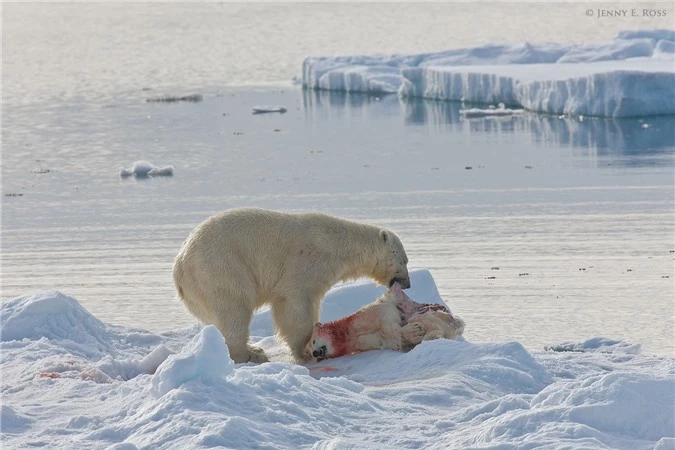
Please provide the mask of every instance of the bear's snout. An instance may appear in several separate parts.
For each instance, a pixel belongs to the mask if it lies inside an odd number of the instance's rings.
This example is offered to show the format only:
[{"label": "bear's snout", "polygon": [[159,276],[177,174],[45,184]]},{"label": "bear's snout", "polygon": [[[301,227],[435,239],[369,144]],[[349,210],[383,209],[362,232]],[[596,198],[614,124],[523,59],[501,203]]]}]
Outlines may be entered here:
[{"label": "bear's snout", "polygon": [[314,358],[323,357],[326,355],[327,348],[326,345],[322,345],[318,350],[314,350],[312,354]]},{"label": "bear's snout", "polygon": [[403,289],[407,289],[411,287],[411,285],[409,277],[404,278],[400,277],[395,277],[391,279],[389,283],[389,287],[391,287],[394,283],[398,283],[401,287]]}]

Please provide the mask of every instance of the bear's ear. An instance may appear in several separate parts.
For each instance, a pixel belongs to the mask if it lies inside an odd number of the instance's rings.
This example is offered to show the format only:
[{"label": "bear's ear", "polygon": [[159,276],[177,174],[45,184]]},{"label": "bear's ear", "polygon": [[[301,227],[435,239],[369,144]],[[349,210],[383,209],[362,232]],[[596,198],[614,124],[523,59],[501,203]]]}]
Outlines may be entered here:
[{"label": "bear's ear", "polygon": [[321,322],[316,322],[314,325],[314,329],[320,328],[321,326]]},{"label": "bear's ear", "polygon": [[389,236],[387,231],[385,230],[381,230],[379,234],[384,243],[387,243],[389,239]]}]

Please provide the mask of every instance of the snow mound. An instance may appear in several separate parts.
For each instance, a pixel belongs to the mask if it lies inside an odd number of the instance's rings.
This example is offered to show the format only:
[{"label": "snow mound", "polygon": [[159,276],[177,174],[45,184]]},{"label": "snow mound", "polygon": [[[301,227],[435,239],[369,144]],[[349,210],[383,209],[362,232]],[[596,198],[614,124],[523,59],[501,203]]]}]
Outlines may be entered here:
[{"label": "snow mound", "polygon": [[[119,354],[111,355],[104,355],[100,360],[93,364],[82,364],[69,368],[79,371],[81,378],[101,383],[107,383],[113,380],[128,380],[133,378],[142,374],[154,374],[160,366],[173,352],[163,345],[159,345],[143,357],[131,356],[123,356]],[[63,371],[58,369],[51,369],[56,372]]]},{"label": "snow mound", "polygon": [[252,114],[278,113],[282,114],[287,112],[287,108],[282,106],[254,106],[252,109]]},{"label": "snow mound", "polygon": [[[572,423],[582,424],[595,430],[610,434],[626,434],[645,440],[656,441],[665,436],[673,437],[675,430],[675,417],[671,414],[664,414],[659,417],[653,415],[653,411],[665,411],[675,405],[675,391],[672,378],[656,375],[642,376],[626,373],[614,372],[607,374],[595,375],[585,379],[555,384],[544,389],[531,400],[531,407],[536,410],[544,410],[556,417],[546,420],[557,424]],[[652,420],[636,421],[634,417],[651,417]]]},{"label": "snow mound", "polygon": [[27,431],[32,426],[33,420],[29,417],[17,413],[11,406],[4,404],[0,405],[0,423],[2,426],[2,430],[3,434],[18,434]]},{"label": "snow mound", "polygon": [[132,176],[132,175],[138,178],[144,178],[156,176],[172,176],[175,169],[171,165],[163,167],[158,167],[147,161],[142,160],[134,162],[131,168],[124,168],[120,169],[120,177],[125,178]]},{"label": "snow mound", "polygon": [[348,56],[334,57],[307,57],[303,63],[303,85],[309,88],[377,94],[398,92],[401,97],[419,97],[443,100],[514,105],[533,111],[554,114],[585,115],[612,117],[624,117],[675,114],[675,41],[671,30],[622,31],[615,40],[579,45],[545,44],[493,45],[414,55]]},{"label": "snow mound", "polygon": [[[122,335],[96,318],[75,299],[56,291],[30,294],[4,302],[0,311],[0,341],[5,347],[35,355],[30,365],[23,368],[22,373],[28,376],[52,377],[77,377],[105,384],[113,380],[127,380],[144,373],[154,373],[156,369],[172,352],[160,343],[161,338],[139,330],[126,329]],[[152,346],[145,355],[138,355],[138,347]]]},{"label": "snow mound", "polygon": [[[506,396],[477,405],[461,409],[449,415],[444,421],[449,424],[464,423],[469,425],[452,433],[455,441],[441,440],[454,448],[496,447],[559,448],[627,448],[631,446],[649,448],[656,442],[673,436],[673,414],[656,415],[652,412],[672,410],[674,399],[672,381],[663,376],[653,375],[640,375],[618,371],[570,381],[558,381],[548,386],[531,399],[517,396]],[[559,440],[555,443],[551,436],[558,436]],[[627,439],[631,435],[632,445]]]},{"label": "snow mound", "polygon": [[92,315],[76,300],[59,292],[50,292],[30,294],[2,303],[2,308],[0,312],[0,319],[1,341],[37,340],[44,338],[55,340],[66,339],[82,345],[98,345],[107,339],[109,333],[105,324]]},{"label": "snow mound", "polygon": [[209,325],[201,330],[181,353],[169,356],[157,369],[151,380],[153,392],[161,396],[189,381],[199,379],[203,382],[224,377],[232,373],[234,369],[234,363],[230,358],[227,346],[222,335],[215,326]]}]

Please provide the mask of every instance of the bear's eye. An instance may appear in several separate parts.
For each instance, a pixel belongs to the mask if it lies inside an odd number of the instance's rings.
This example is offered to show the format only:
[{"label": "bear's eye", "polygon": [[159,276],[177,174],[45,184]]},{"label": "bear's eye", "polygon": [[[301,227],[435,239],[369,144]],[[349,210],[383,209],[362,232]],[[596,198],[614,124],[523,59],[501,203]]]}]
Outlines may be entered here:
[{"label": "bear's eye", "polygon": [[312,343],[313,346],[315,344],[315,340],[313,340]]}]

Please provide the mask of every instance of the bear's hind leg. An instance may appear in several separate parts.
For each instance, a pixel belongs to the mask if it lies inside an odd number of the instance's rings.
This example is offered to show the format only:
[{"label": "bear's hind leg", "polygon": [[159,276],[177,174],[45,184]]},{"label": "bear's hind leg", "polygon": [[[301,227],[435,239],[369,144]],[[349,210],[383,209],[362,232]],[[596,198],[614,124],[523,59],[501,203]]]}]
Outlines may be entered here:
[{"label": "bear's hind leg", "polygon": [[236,363],[244,363],[249,362],[260,363],[269,362],[268,358],[262,349],[248,344],[250,323],[253,315],[253,311],[245,298],[237,298],[229,297],[226,308],[216,314],[215,324],[223,335],[227,344],[231,359]]}]

